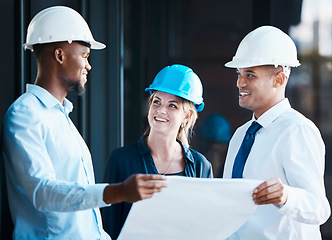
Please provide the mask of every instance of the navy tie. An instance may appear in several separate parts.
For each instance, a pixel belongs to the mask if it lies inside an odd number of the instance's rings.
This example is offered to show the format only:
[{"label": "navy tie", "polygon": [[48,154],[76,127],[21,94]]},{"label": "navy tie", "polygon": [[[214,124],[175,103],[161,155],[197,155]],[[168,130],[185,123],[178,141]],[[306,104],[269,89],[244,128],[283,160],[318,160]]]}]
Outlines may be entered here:
[{"label": "navy tie", "polygon": [[258,130],[262,127],[260,124],[255,121],[254,121],[247,131],[241,145],[234,162],[233,167],[232,174],[232,178],[242,178],[242,175],[245,163],[249,154],[255,139],[255,135]]}]

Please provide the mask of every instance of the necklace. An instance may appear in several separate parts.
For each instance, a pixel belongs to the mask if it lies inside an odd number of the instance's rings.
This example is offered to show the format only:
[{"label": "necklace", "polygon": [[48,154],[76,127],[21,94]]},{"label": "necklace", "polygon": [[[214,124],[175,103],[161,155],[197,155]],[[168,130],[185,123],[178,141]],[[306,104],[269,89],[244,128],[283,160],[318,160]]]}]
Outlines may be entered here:
[{"label": "necklace", "polygon": [[175,158],[176,152],[176,146],[175,148],[172,159],[168,167],[164,173],[159,173],[159,175],[161,175],[165,176],[168,172],[170,169],[173,162]]},{"label": "necklace", "polygon": [[175,151],[172,158],[172,159],[168,167],[165,172],[160,174],[161,175],[165,176],[168,172],[174,160],[175,156]]}]

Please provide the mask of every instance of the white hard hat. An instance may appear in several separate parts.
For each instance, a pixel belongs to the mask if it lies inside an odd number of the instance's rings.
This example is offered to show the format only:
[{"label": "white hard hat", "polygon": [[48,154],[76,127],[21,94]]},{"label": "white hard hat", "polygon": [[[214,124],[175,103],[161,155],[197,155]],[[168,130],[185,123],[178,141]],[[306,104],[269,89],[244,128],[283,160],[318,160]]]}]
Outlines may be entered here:
[{"label": "white hard hat", "polygon": [[106,45],[102,43],[95,41],[90,30],[88,25],[84,19],[79,13],[72,9],[68,7],[62,6],[55,6],[43,10],[36,15],[31,21],[28,27],[27,33],[26,42],[23,46],[27,49],[33,50],[33,44],[39,44],[55,42],[67,41],[70,43],[73,41],[82,41],[91,44],[91,49],[102,49],[106,47]]},{"label": "white hard hat", "polygon": [[246,35],[239,45],[235,55],[231,61],[225,64],[226,67],[233,68],[244,68],[249,67],[266,65],[283,66],[295,67],[300,66],[300,64],[297,58],[297,52],[296,47],[293,41],[289,36],[279,29],[275,27],[271,26],[263,26],[258,28]]}]

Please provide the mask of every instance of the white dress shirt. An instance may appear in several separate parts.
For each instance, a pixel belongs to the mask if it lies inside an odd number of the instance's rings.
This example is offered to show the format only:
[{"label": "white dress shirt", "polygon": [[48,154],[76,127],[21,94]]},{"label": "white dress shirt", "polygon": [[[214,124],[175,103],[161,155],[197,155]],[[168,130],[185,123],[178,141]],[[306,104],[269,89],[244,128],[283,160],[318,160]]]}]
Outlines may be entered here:
[{"label": "white dress shirt", "polygon": [[[298,112],[291,108],[288,99],[285,99],[264,113],[257,121],[262,127],[256,134],[255,140],[245,165],[242,178],[249,179],[256,179],[264,181],[278,176],[284,184],[288,185],[288,196],[286,204],[280,207],[272,204],[258,206],[257,210],[251,218],[236,232],[228,239],[247,239],[251,240],[280,239],[293,240],[291,239],[312,240],[321,239],[319,225],[324,223],[330,215],[330,207],[326,197],[324,184],[325,146],[318,129],[311,121]],[[224,178],[231,178],[233,163],[246,131],[255,119],[253,119],[237,129],[230,142],[224,169]]]},{"label": "white dress shirt", "polygon": [[107,205],[103,200],[103,192],[107,184],[95,184],[93,168],[90,153],[84,141],[74,125],[68,115],[74,106],[65,98],[63,105],[46,90],[36,85],[27,85],[27,92],[15,101],[8,110],[5,116],[2,128],[3,153],[5,158],[9,203],[14,226],[13,239],[75,239],[79,240],[86,239],[111,239],[103,230],[99,208]]}]

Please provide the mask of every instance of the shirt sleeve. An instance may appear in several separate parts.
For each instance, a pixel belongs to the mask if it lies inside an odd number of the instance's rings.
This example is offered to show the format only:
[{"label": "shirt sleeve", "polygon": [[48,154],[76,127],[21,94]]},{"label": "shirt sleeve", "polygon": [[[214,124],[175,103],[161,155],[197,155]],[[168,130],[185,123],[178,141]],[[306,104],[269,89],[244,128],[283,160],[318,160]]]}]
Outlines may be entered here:
[{"label": "shirt sleeve", "polygon": [[107,184],[79,184],[75,182],[66,181],[65,179],[57,179],[56,173],[51,159],[48,154],[47,148],[43,139],[46,133],[43,125],[31,109],[23,106],[18,109],[13,109],[9,111],[4,120],[2,136],[3,144],[3,151],[5,159],[8,179],[17,189],[13,191],[17,194],[23,195],[22,199],[27,199],[24,201],[30,201],[36,209],[44,211],[51,211],[66,212],[90,209],[91,208],[106,206],[107,205],[103,200],[103,192]]},{"label": "shirt sleeve", "polygon": [[278,150],[283,163],[283,164],[288,186],[288,196],[286,204],[280,208],[280,212],[298,221],[309,224],[322,224],[327,220],[330,215],[330,207],[325,194],[324,180],[325,150],[325,146],[318,129],[312,124],[308,124],[306,125],[300,125],[290,128],[287,132],[286,130],[282,139],[282,148]]}]

